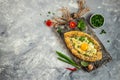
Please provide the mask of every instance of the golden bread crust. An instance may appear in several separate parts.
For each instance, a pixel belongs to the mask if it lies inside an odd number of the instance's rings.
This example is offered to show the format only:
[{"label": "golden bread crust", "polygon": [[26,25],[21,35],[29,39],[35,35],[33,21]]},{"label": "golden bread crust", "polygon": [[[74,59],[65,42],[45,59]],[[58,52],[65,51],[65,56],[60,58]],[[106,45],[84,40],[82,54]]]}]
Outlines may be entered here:
[{"label": "golden bread crust", "polygon": [[[94,62],[102,59],[102,54],[101,47],[97,41],[88,34],[80,31],[71,31],[64,33],[64,39],[66,44],[68,48],[72,53],[72,54],[80,59],[87,61]],[[97,51],[97,53],[92,56],[86,56],[83,54],[77,53],[79,52],[75,49],[74,48],[72,42],[70,40],[71,36],[72,38],[74,36],[79,36],[77,37],[84,36],[90,39],[94,44],[95,48]]]}]

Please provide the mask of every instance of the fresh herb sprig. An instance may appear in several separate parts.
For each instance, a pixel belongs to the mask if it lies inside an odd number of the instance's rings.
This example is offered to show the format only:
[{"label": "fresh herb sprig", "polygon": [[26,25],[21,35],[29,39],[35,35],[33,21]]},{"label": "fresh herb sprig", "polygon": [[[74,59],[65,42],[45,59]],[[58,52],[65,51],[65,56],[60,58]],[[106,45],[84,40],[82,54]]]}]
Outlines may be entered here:
[{"label": "fresh herb sprig", "polygon": [[101,34],[106,34],[106,32],[103,28],[100,33]]},{"label": "fresh herb sprig", "polygon": [[85,24],[84,20],[80,19],[82,20],[78,21],[78,23],[77,27],[82,31],[84,31],[86,28],[86,22]]},{"label": "fresh herb sprig", "polygon": [[61,28],[59,27],[58,26],[57,32],[60,33],[62,32]]},{"label": "fresh herb sprig", "polygon": [[82,61],[81,60],[81,64],[83,67],[87,67],[89,65],[88,62]]},{"label": "fresh herb sprig", "polygon": [[79,66],[71,59],[69,57],[58,51],[56,51],[57,55],[59,56],[58,59],[63,62],[67,63],[79,69],[81,67]]}]

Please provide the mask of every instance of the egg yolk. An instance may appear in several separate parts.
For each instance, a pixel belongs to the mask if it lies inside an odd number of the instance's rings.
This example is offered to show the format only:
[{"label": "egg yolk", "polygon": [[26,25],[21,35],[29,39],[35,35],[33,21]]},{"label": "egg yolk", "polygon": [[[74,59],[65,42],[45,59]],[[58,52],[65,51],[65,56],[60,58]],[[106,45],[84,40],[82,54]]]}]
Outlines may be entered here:
[{"label": "egg yolk", "polygon": [[84,44],[81,44],[80,48],[84,51],[86,51],[88,48],[88,44],[86,43],[82,43]]}]

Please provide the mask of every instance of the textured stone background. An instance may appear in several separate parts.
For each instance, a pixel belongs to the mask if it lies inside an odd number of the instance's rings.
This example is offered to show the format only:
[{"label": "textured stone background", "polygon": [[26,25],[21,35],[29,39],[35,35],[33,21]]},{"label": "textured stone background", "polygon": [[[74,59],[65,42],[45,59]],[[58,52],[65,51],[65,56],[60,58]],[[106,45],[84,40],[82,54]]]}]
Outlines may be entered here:
[{"label": "textured stone background", "polygon": [[[61,14],[56,10],[64,6],[69,7],[71,11],[72,12],[77,10],[76,0],[23,0],[0,0],[0,80],[119,80],[120,78],[120,0],[87,0],[87,5],[91,8],[91,12],[89,13],[100,13],[104,15],[105,19],[105,25],[102,27],[98,29],[94,29],[95,32],[111,55],[113,59],[113,61],[90,73],[84,72],[82,70],[71,73],[64,68],[67,67],[71,67],[71,66],[61,62],[56,59],[57,55],[55,53],[56,50],[58,50],[68,54],[67,49],[66,49],[58,35],[55,34],[50,28],[46,27],[43,23],[43,21],[52,17],[52,15],[46,16],[48,15],[48,11],[55,12],[56,16]],[[108,33],[100,35],[99,32],[100,34],[101,29],[106,29],[104,30]],[[107,40],[110,40],[110,43],[107,42]]]}]

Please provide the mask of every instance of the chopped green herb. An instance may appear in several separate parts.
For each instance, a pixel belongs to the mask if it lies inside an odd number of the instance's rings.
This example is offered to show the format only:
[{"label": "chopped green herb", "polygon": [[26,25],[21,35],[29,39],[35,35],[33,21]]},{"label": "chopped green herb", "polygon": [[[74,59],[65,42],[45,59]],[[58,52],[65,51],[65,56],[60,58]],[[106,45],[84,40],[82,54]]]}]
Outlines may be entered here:
[{"label": "chopped green herb", "polygon": [[73,43],[73,46],[75,46],[75,43]]},{"label": "chopped green herb", "polygon": [[84,54],[86,56],[90,56],[88,54]]},{"label": "chopped green herb", "polygon": [[42,15],[41,12],[40,15]]},{"label": "chopped green herb", "polygon": [[101,27],[103,25],[104,21],[104,17],[102,15],[98,14],[97,14],[93,16],[92,15],[91,21],[91,25],[92,23],[93,27]]},{"label": "chopped green herb", "polygon": [[80,51],[76,51],[79,53],[80,53]]},{"label": "chopped green herb", "polygon": [[87,67],[88,66],[88,62],[82,61],[81,60],[81,64],[83,67]]},{"label": "chopped green herb", "polygon": [[100,33],[101,34],[106,34],[106,32],[103,28]]},{"label": "chopped green herb", "polygon": [[48,10],[48,14],[51,14],[50,10],[49,12]]},{"label": "chopped green herb", "polygon": [[90,39],[88,43],[93,43]]},{"label": "chopped green herb", "polygon": [[85,36],[82,36],[78,39],[83,42],[85,40]]},{"label": "chopped green herb", "polygon": [[107,40],[108,44],[110,41],[111,40]]},{"label": "chopped green herb", "polygon": [[80,48],[79,44],[77,47]]},{"label": "chopped green herb", "polygon": [[62,28],[58,27],[57,32],[60,33],[61,33],[61,29]]},{"label": "chopped green herb", "polygon": [[75,39],[78,39],[77,35],[76,37],[75,35]]},{"label": "chopped green herb", "polygon": [[80,30],[84,31],[86,29],[86,25],[84,21],[84,19],[83,21],[82,19],[78,21],[78,25],[77,26]]},{"label": "chopped green herb", "polygon": [[73,35],[74,38],[77,39],[77,35]]}]

